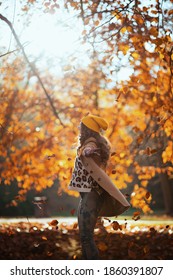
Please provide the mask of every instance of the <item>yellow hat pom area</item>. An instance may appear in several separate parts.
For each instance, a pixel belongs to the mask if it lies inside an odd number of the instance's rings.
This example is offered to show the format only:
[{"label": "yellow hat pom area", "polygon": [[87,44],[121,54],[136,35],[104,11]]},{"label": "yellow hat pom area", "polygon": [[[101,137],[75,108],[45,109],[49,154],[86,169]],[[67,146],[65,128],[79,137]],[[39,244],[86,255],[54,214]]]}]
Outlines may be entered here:
[{"label": "yellow hat pom area", "polygon": [[89,115],[86,116],[82,118],[81,122],[90,129],[94,131],[99,133],[101,129],[106,130],[107,130],[108,126],[108,123],[102,118],[101,117],[89,114]]}]

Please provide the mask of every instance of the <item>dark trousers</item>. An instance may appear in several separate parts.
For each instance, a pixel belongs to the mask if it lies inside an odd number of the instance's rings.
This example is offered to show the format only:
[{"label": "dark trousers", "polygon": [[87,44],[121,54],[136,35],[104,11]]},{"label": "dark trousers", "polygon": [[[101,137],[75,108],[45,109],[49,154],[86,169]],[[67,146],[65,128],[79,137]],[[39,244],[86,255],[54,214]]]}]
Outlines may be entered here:
[{"label": "dark trousers", "polygon": [[89,192],[85,192],[81,193],[81,197],[78,210],[78,221],[80,238],[82,249],[83,259],[93,260],[95,259],[99,259],[99,253],[96,245],[94,239],[94,230],[97,220],[99,212],[103,202],[103,195],[98,194],[98,192],[93,189]]}]

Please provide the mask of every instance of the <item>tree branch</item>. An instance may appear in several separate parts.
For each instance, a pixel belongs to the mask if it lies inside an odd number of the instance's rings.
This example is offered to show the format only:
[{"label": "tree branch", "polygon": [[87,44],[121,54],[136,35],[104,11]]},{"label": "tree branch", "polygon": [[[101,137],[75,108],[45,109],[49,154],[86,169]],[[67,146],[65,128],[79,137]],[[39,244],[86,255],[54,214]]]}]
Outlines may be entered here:
[{"label": "tree branch", "polygon": [[80,0],[81,10],[81,17],[83,21],[84,25],[85,24],[84,13],[83,5],[83,1],[81,0]]},{"label": "tree branch", "polygon": [[0,58],[12,53],[13,53],[19,50],[20,49],[15,49],[17,50],[9,51],[8,52],[1,55],[0,54]]},{"label": "tree branch", "polygon": [[18,45],[21,50],[24,57],[26,61],[33,73],[37,78],[39,83],[40,84],[42,89],[43,89],[44,93],[46,96],[52,109],[53,113],[55,116],[59,121],[62,126],[64,126],[54,105],[52,100],[45,87],[40,76],[33,65],[29,60],[21,43],[15,31],[11,22],[5,17],[1,14],[0,15],[0,19],[5,22],[6,22],[9,27],[10,28],[13,35]]}]

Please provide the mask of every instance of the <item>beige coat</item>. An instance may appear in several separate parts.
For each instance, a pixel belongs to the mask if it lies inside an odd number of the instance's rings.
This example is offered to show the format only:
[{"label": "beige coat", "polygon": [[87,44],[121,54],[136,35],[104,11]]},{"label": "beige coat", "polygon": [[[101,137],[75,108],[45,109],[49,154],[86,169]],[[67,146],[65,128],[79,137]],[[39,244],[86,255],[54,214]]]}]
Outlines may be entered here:
[{"label": "beige coat", "polygon": [[[124,196],[120,191],[114,184],[110,178],[106,173],[98,164],[98,161],[97,163],[90,157],[85,157],[81,150],[81,159],[84,166],[87,171],[92,174],[93,179],[106,191],[105,194],[103,206],[100,212],[100,216],[116,216],[121,214],[127,210],[130,206],[129,202],[128,202]],[[95,148],[97,148],[96,141],[94,138],[90,138],[82,149],[83,150],[87,147],[91,147],[93,148],[95,141]]]}]

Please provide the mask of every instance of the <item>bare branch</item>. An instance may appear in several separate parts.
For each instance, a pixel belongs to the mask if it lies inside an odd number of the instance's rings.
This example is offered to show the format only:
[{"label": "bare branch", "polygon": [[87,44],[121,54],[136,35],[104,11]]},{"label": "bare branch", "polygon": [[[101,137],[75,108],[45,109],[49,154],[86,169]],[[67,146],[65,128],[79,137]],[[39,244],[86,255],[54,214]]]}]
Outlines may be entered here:
[{"label": "bare branch", "polygon": [[85,24],[84,13],[83,5],[83,1],[81,0],[80,0],[81,10],[81,17],[83,21],[84,25]]},{"label": "bare branch", "polygon": [[17,50],[9,51],[7,53],[0,55],[0,58],[15,52],[18,51],[19,51],[19,49],[15,49]]},{"label": "bare branch", "polygon": [[43,89],[44,93],[46,96],[52,109],[53,113],[55,116],[59,121],[62,126],[64,126],[55,107],[51,98],[46,89],[40,76],[36,70],[33,64],[29,61],[28,56],[27,56],[23,47],[15,31],[11,22],[5,17],[1,14],[0,15],[0,19],[5,22],[6,22],[9,27],[10,28],[15,39],[18,45],[22,52],[25,59],[33,73],[37,78],[40,84],[42,89]]}]

